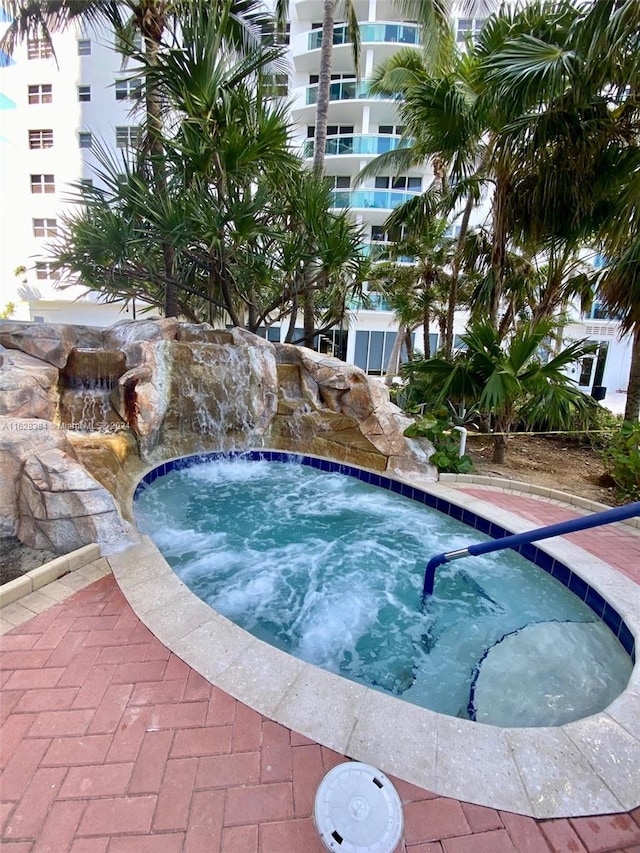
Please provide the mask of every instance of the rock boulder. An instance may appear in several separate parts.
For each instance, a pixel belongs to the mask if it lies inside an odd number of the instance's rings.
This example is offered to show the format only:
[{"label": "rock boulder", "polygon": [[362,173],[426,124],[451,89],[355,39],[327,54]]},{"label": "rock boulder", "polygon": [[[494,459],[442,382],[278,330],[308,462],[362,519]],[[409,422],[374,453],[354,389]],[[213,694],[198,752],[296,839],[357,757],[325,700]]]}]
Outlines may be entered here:
[{"label": "rock boulder", "polygon": [[31,547],[48,549],[63,555],[89,543],[98,542],[104,554],[114,547],[119,547],[127,532],[111,494],[96,481],[70,453],[61,448],[51,448],[37,453],[26,460],[20,480],[18,498],[19,520],[17,534],[19,539]]},{"label": "rock boulder", "polygon": [[0,416],[10,416],[18,418],[34,418],[49,421],[54,420],[58,403],[58,369],[50,364],[16,350],[0,349]]},{"label": "rock boulder", "polygon": [[89,327],[47,323],[37,323],[33,324],[17,322],[0,321],[0,345],[10,349],[16,349],[59,368],[64,367],[72,349],[77,346],[101,347],[103,331]]},{"label": "rock boulder", "polygon": [[121,518],[113,498],[82,466],[64,432],[46,420],[0,418],[0,535],[17,537],[28,546],[63,553],[97,541],[106,551],[114,547],[126,537],[127,529]]}]

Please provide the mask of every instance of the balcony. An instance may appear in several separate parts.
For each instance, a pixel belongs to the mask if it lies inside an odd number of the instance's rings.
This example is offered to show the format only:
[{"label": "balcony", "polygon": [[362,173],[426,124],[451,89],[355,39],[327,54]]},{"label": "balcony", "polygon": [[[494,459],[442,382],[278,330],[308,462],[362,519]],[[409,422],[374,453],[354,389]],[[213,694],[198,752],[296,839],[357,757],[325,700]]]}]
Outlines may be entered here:
[{"label": "balcony", "polygon": [[354,298],[347,301],[347,308],[352,311],[364,310],[381,311],[392,311],[391,307],[381,294],[376,292],[369,292],[366,297]]},{"label": "balcony", "polygon": [[[393,244],[378,241],[374,241],[367,244],[363,244],[360,249],[362,255],[369,258],[373,261],[389,261],[391,258],[390,253],[390,249]],[[414,257],[402,255],[393,259],[394,263],[409,264],[414,264],[416,259]]]},{"label": "balcony", "polygon": [[[369,93],[370,81],[358,81],[354,79],[350,79],[332,82],[330,85],[330,92],[329,97],[330,101],[336,101],[366,99],[397,100],[388,96],[373,95]],[[315,105],[317,102],[319,84],[314,84],[307,87],[306,92],[306,105]]]},{"label": "balcony", "polygon": [[[410,45],[418,45],[420,41],[419,29],[416,24],[393,22],[373,22],[360,24],[361,43],[386,43]],[[341,24],[334,27],[333,38],[333,45],[340,45],[349,43],[346,25]],[[308,51],[320,49],[322,42],[322,30],[318,29],[311,31],[308,35]]]},{"label": "balcony", "polygon": [[332,191],[334,203],[333,208],[359,208],[383,210],[392,210],[420,194],[421,190],[410,191],[396,190],[368,189],[350,190],[337,189]]},{"label": "balcony", "polygon": [[[375,156],[410,145],[408,140],[403,140],[400,136],[387,134],[379,135],[336,135],[327,137],[326,144],[325,156],[346,155]],[[306,158],[313,158],[314,148],[314,139],[307,139],[303,147],[303,153]]]}]

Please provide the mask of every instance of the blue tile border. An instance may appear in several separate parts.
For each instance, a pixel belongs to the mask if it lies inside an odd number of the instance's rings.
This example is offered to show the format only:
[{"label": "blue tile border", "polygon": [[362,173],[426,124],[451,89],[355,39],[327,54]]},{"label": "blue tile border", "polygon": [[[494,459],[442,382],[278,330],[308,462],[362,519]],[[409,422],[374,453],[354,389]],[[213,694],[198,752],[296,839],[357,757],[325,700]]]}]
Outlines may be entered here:
[{"label": "blue tile border", "polygon": [[589,586],[586,581],[578,575],[572,572],[568,584],[570,590],[580,599],[584,601],[586,597]]},{"label": "blue tile border", "polygon": [[[133,497],[134,503],[152,482],[174,470],[183,470],[198,464],[224,459],[244,459],[248,461],[262,461],[304,465],[328,473],[337,473],[358,479],[367,484],[388,490],[436,510],[494,539],[505,537],[513,532],[447,500],[433,495],[418,488],[378,473],[326,459],[278,450],[248,450],[246,451],[210,452],[181,457],[159,464],[144,475],[136,486]],[[584,602],[596,616],[610,628],[635,665],[635,638],[618,612],[590,585],[566,566],[533,544],[527,544],[514,549],[539,568],[552,576]]]}]

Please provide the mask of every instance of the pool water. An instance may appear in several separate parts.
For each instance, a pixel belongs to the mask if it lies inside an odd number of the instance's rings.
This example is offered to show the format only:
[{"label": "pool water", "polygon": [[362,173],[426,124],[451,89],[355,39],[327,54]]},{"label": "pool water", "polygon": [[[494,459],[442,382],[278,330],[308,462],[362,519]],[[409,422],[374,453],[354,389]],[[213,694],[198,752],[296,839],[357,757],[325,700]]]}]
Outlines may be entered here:
[{"label": "pool water", "polygon": [[[442,713],[491,722],[491,676],[480,671],[490,650],[510,635],[512,673],[506,677],[502,664],[496,690],[509,692],[509,719],[500,718],[499,725],[559,725],[604,709],[625,687],[631,672],[631,660],[612,633],[583,602],[550,575],[510,550],[445,565],[438,570],[434,593],[425,609],[420,606],[425,563],[435,553],[462,548],[485,537],[463,524],[407,498],[348,477],[289,462],[248,461],[240,458],[206,462],[165,474],[139,493],[134,507],[139,528],[149,535],[177,574],[193,592],[219,612],[259,638],[302,659],[366,685]],[[559,663],[550,677],[548,665],[536,684],[536,662],[529,643],[521,660],[511,638],[533,623],[553,623],[553,649]],[[471,701],[481,673],[482,688]],[[551,678],[552,690],[542,679]]]}]

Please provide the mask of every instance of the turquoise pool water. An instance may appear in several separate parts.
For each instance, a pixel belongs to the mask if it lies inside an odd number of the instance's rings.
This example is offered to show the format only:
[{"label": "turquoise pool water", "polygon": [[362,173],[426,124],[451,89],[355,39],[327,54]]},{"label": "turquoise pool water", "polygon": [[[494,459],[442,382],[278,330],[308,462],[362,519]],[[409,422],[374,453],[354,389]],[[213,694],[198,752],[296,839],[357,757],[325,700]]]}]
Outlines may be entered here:
[{"label": "turquoise pool water", "polygon": [[[609,629],[566,587],[527,560],[510,551],[472,558],[440,568],[433,597],[426,611],[419,606],[424,568],[430,555],[467,546],[483,537],[477,531],[414,501],[345,476],[287,462],[248,461],[240,459],[206,462],[162,475],[138,494],[134,507],[139,528],[149,534],[177,574],[203,601],[254,635],[302,659],[379,690],[442,713],[504,725],[556,725],[600,711],[624,689],[631,671],[631,660]],[[545,667],[538,666],[530,641],[518,643],[519,631],[535,623],[553,623],[552,642],[544,649]],[[508,634],[510,649],[506,675],[502,662],[493,698],[491,668],[482,664]],[[501,702],[508,710],[508,719],[491,717]]]}]

